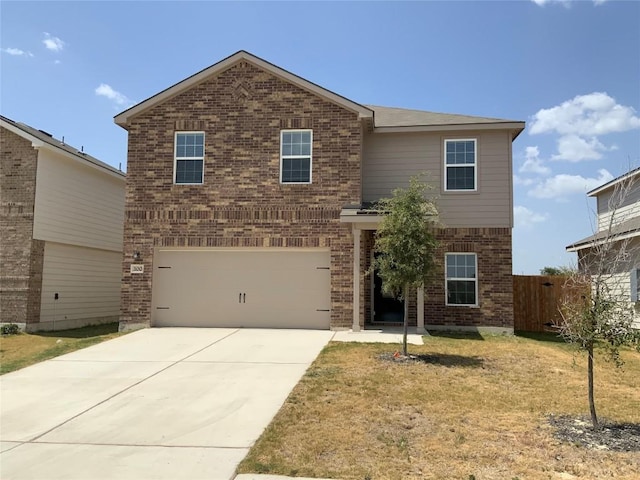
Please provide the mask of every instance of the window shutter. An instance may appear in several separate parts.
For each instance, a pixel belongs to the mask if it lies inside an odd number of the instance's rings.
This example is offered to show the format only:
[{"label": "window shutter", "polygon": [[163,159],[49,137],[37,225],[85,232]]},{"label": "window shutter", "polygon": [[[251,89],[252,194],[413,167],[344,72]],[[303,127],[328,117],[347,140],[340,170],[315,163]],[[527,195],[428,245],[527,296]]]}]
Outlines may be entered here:
[{"label": "window shutter", "polygon": [[640,283],[639,279],[640,273],[640,268],[634,268],[630,273],[630,293],[631,301],[636,302],[640,301],[640,290],[639,292]]}]

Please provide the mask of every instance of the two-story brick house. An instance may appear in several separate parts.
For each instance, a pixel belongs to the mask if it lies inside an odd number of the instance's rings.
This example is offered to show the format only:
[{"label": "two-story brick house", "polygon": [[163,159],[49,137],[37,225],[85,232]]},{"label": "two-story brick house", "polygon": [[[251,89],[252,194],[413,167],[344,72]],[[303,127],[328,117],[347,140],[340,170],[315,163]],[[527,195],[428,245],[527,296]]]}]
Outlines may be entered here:
[{"label": "two-story brick house", "polygon": [[128,149],[121,329],[149,326],[214,326],[357,329],[372,323],[386,324],[401,320],[401,306],[381,295],[376,277],[365,274],[370,264],[375,229],[380,218],[366,209],[368,203],[389,195],[394,188],[406,185],[411,175],[428,171],[439,197],[442,249],[442,280],[411,299],[410,322],[415,325],[448,328],[492,328],[512,331],[511,229],[512,225],[512,141],[524,128],[524,122],[361,105],[325,89],[242,50],[117,115],[114,121],[128,131]]}]

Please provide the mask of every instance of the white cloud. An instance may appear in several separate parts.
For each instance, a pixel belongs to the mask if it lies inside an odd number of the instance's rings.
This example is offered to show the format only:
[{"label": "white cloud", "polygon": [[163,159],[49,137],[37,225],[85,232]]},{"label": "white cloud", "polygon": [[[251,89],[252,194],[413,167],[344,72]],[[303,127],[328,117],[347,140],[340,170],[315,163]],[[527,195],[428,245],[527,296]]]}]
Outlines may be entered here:
[{"label": "white cloud", "polygon": [[544,214],[537,213],[523,206],[514,206],[513,212],[514,214],[514,222],[516,227],[531,228],[535,223],[539,223],[544,222],[548,218],[548,214],[544,213]]},{"label": "white cloud", "polygon": [[545,199],[564,199],[568,196],[579,193],[584,193],[597,187],[613,179],[613,177],[606,169],[599,169],[597,178],[586,178],[580,175],[576,175],[560,174],[547,179],[529,191],[528,195],[538,198]]},{"label": "white cloud", "polygon": [[116,105],[121,106],[129,105],[132,103],[126,96],[119,92],[115,90],[109,85],[104,83],[95,89],[95,94],[99,96],[103,96],[113,101]]},{"label": "white cloud", "polygon": [[[534,3],[539,6],[543,6],[547,4],[553,3],[557,3],[561,4],[567,8],[569,8],[572,1],[575,1],[573,0],[530,0]],[[609,0],[593,0],[594,5],[598,6],[599,5],[604,4],[604,3]]]},{"label": "white cloud", "polygon": [[44,36],[43,43],[47,49],[55,52],[59,52],[63,50],[66,44],[64,41],[57,37],[53,36],[46,32],[44,32]]},{"label": "white cloud", "polygon": [[547,109],[541,109],[534,116],[529,133],[533,135],[543,133],[556,133],[562,135],[598,136],[616,132],[622,132],[634,129],[640,128],[640,119],[632,107],[617,104],[614,98],[602,92],[595,92],[587,95],[580,95],[557,106]]},{"label": "white cloud", "polygon": [[640,128],[640,118],[632,107],[618,104],[615,99],[602,92],[595,92],[585,95],[580,95],[551,108],[539,110],[533,117],[529,132],[532,135],[547,133],[554,133],[560,136],[557,141],[558,153],[552,156],[551,160],[564,160],[574,162],[586,160],[596,160],[602,158],[602,152],[614,149],[616,147],[606,147],[597,137],[608,134],[627,131]]},{"label": "white cloud", "polygon": [[515,185],[518,185],[529,186],[535,183],[536,183],[534,179],[524,178],[520,177],[517,175],[513,175],[513,181]]},{"label": "white cloud", "polygon": [[551,173],[551,169],[543,165],[543,160],[539,156],[539,150],[537,146],[528,146],[525,150],[525,161],[519,169],[520,173],[533,173],[541,175],[547,175]]},{"label": "white cloud", "polygon": [[547,4],[553,3],[557,3],[561,4],[567,8],[571,7],[570,6],[570,2],[573,0],[530,0],[534,3],[539,6],[544,6]]},{"label": "white cloud", "polygon": [[30,52],[21,50],[21,49],[9,47],[9,48],[2,49],[2,51],[10,55],[15,56],[22,56],[33,57],[34,55]]},{"label": "white cloud", "polygon": [[603,145],[597,138],[593,137],[588,140],[577,135],[571,134],[559,138],[557,142],[558,148],[558,154],[551,156],[552,160],[564,160],[572,162],[579,162],[585,160],[597,160],[603,157],[601,152],[615,149],[615,147],[608,148]]}]

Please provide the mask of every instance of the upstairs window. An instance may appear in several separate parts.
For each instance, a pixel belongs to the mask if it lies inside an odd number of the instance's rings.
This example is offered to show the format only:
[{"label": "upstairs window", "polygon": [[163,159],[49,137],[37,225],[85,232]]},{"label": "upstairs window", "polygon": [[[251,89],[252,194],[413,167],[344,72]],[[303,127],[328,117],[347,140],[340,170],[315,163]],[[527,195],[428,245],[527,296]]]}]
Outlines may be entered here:
[{"label": "upstairs window", "polygon": [[476,139],[457,139],[455,140],[445,140],[445,191],[475,191],[477,188],[477,160]]},{"label": "upstairs window", "polygon": [[477,261],[476,254],[472,253],[446,253],[446,304],[458,306],[477,306]]},{"label": "upstairs window", "polygon": [[281,133],[281,152],[280,183],[307,184],[312,182],[312,130],[283,130]]},{"label": "upstairs window", "polygon": [[177,184],[203,184],[204,156],[204,132],[176,132],[175,139],[175,149],[174,182]]}]

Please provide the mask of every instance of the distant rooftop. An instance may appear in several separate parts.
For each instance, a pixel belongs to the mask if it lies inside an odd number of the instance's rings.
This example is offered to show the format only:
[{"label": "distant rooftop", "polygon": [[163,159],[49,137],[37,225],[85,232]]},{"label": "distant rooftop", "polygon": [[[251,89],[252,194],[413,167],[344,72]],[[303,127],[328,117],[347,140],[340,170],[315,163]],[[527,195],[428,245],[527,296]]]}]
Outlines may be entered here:
[{"label": "distant rooftop", "polygon": [[7,123],[31,136],[36,138],[41,141],[59,149],[65,152],[73,155],[83,160],[123,176],[125,175],[123,172],[76,148],[70,145],[65,143],[61,140],[55,138],[49,133],[43,130],[36,129],[24,123],[12,120],[7,117],[0,115],[0,120]]}]

